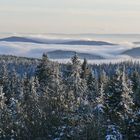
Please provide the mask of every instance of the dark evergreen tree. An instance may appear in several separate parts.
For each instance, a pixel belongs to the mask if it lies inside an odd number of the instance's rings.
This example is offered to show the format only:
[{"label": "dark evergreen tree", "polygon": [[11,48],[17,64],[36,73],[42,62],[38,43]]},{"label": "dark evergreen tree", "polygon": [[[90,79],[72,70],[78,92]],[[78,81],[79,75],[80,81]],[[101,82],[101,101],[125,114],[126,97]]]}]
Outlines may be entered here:
[{"label": "dark evergreen tree", "polygon": [[[41,62],[37,67],[36,72],[36,76],[37,76],[40,83],[40,84],[45,84],[46,83],[48,79],[47,79],[49,75],[51,72],[51,68],[48,66],[50,66],[50,62],[46,53],[45,52],[42,56]],[[43,86],[45,85],[41,85]]]},{"label": "dark evergreen tree", "polygon": [[[132,117],[132,109],[133,103],[131,95],[132,94],[132,90],[130,86],[129,87],[128,82],[125,75],[125,71],[121,71],[118,67],[114,76],[111,80],[110,82],[111,82],[109,86],[108,91],[106,103],[108,119],[112,123],[108,125],[113,125],[115,122],[118,127],[119,125],[121,129],[125,129],[124,130],[120,130],[126,133],[129,129],[129,125],[130,117]],[[123,126],[120,125],[123,124]]]},{"label": "dark evergreen tree", "polygon": [[86,79],[87,79],[90,73],[90,69],[87,62],[87,61],[86,57],[83,62],[82,67],[81,78]]},{"label": "dark evergreen tree", "polygon": [[98,85],[97,80],[94,74],[95,73],[91,73],[93,72],[91,71],[88,77],[87,82],[88,97],[88,99],[90,103],[90,104],[95,105],[95,101],[98,91]]}]

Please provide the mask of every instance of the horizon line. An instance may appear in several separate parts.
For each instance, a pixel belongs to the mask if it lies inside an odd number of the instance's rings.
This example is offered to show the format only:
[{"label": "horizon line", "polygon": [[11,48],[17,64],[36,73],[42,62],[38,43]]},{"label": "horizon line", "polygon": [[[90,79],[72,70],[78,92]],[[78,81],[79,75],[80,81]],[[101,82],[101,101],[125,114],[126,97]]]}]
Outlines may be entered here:
[{"label": "horizon line", "polygon": [[45,33],[41,32],[43,33],[39,32],[32,32],[28,33],[24,32],[0,32],[0,34],[16,34],[14,35],[19,34],[39,34],[37,35],[41,34],[56,35],[140,35],[140,33],[69,33],[59,32],[61,33],[57,32],[56,33],[54,32],[50,32],[46,33],[48,32]]}]

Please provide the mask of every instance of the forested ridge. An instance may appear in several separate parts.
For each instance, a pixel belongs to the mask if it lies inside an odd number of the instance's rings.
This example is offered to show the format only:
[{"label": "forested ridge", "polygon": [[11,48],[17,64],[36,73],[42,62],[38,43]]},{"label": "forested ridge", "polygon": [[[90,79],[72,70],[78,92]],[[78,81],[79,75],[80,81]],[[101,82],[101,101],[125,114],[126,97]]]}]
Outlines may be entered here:
[{"label": "forested ridge", "polygon": [[76,53],[71,59],[71,62],[64,64],[50,61],[46,54],[44,53],[41,60],[16,57],[12,56],[0,56],[0,140],[78,140],[139,140],[140,138],[140,64],[137,62],[124,62],[116,64],[102,64],[98,65],[96,64],[90,65],[85,58],[83,63],[81,63]]}]

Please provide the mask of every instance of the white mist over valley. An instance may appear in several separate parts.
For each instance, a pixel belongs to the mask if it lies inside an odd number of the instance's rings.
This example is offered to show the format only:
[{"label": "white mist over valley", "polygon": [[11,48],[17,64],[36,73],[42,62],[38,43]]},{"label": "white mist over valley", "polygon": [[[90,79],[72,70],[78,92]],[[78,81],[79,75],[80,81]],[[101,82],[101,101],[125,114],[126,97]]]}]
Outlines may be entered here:
[{"label": "white mist over valley", "polygon": [[0,35],[0,54],[3,55],[12,55],[28,57],[37,58],[41,58],[42,54],[45,52],[47,53],[50,59],[64,63],[65,62],[69,61],[72,56],[76,53],[77,53],[81,60],[85,58],[87,58],[88,59],[90,63],[94,63],[95,61],[99,63],[102,62],[114,62],[130,60],[138,60],[140,56],[140,35],[138,34],[21,34],[13,33],[15,34],[10,33],[4,34],[4,33]]}]

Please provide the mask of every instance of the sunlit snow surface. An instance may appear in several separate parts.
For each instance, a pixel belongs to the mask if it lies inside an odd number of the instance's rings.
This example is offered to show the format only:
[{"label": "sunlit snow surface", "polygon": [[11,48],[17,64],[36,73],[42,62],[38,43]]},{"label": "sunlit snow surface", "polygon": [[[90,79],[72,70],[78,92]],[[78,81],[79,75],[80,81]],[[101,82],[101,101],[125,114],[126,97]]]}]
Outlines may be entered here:
[{"label": "sunlit snow surface", "polygon": [[[29,38],[34,40],[43,42],[44,44],[39,43],[25,42],[0,41],[0,54],[12,55],[29,57],[40,58],[41,58],[43,52],[62,51],[71,51],[81,53],[91,54],[97,56],[104,58],[105,59],[91,59],[90,58],[89,63],[110,63],[108,62],[115,63],[129,60],[136,61],[134,60],[139,61],[139,59],[135,59],[127,55],[123,54],[122,53],[127,50],[138,47],[140,46],[139,44],[135,44],[132,42],[139,42],[139,35],[127,36],[128,35],[124,36],[99,35],[60,35],[56,34],[42,35],[30,35],[16,34],[16,36]],[[75,41],[73,40],[96,41],[105,41],[110,43],[117,44],[118,45],[74,45],[54,44],[57,43],[61,43],[71,41]],[[62,59],[56,57],[52,60],[58,61],[62,63],[66,63],[67,62],[71,60],[62,56]],[[2,36],[0,36],[0,38],[5,38]],[[8,37],[12,36],[14,35],[10,35]]]}]

